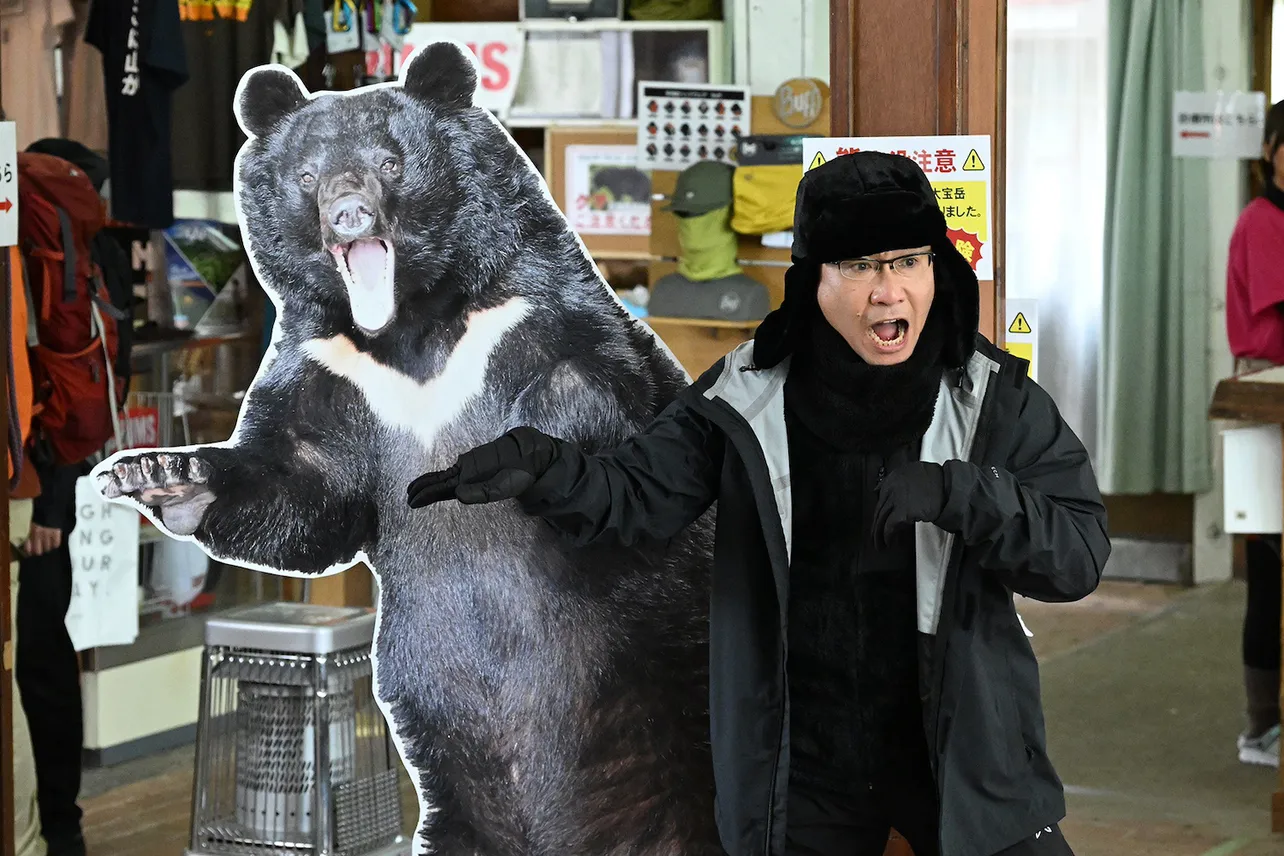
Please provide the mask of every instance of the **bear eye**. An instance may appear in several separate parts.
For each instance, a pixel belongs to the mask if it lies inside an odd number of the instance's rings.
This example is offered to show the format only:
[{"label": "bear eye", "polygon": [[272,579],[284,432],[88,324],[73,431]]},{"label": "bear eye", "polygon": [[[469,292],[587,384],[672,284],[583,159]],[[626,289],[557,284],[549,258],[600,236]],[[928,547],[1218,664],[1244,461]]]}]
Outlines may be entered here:
[{"label": "bear eye", "polygon": [[300,173],[299,178],[300,183],[304,185],[310,185],[315,182],[315,177],[312,173],[304,171]]},{"label": "bear eye", "polygon": [[384,160],[381,165],[381,170],[385,173],[392,173],[396,171],[398,167],[398,163],[395,158],[389,157]]}]

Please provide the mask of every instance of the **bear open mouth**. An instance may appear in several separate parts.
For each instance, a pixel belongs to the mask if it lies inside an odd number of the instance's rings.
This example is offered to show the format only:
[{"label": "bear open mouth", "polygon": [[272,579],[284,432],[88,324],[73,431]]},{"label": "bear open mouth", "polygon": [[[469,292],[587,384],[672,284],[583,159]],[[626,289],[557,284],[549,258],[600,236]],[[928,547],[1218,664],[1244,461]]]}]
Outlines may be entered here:
[{"label": "bear open mouth", "polygon": [[391,243],[380,238],[364,238],[335,246],[331,250],[348,292],[354,322],[367,333],[377,333],[391,321],[395,310],[395,252]]}]

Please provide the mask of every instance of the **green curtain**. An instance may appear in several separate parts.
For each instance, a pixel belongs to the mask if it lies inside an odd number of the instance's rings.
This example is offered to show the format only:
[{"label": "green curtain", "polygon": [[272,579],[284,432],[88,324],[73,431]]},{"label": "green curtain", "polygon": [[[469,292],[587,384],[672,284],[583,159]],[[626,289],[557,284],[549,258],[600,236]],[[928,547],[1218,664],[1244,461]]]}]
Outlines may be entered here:
[{"label": "green curtain", "polygon": [[1098,475],[1104,492],[1113,494],[1196,493],[1212,485],[1210,426],[1208,420],[1207,326],[1210,308],[1208,205],[1208,161],[1173,157],[1170,143],[1173,91],[1204,89],[1201,0],[1110,0],[1109,34],[1104,304]]}]

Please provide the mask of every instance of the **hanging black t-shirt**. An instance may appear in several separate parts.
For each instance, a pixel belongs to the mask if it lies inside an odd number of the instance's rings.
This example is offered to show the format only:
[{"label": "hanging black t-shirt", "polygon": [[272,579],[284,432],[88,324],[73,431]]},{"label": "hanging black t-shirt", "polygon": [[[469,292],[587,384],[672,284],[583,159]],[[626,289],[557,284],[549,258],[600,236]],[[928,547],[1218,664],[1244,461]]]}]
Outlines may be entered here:
[{"label": "hanging black t-shirt", "polygon": [[288,0],[254,0],[252,4],[236,5],[236,14],[221,14],[217,5],[205,16],[188,15],[180,24],[180,38],[192,67],[201,71],[175,95],[173,118],[175,158],[175,189],[211,192],[231,191],[235,156],[246,139],[235,119],[233,102],[241,77],[251,68],[271,62],[275,25],[280,20],[292,26]]},{"label": "hanging black t-shirt", "polygon": [[188,78],[188,64],[179,28],[178,0],[93,0],[84,40],[102,53],[109,128],[110,200],[112,218],[152,229],[166,228],[173,223],[173,171],[171,149],[171,96]]}]

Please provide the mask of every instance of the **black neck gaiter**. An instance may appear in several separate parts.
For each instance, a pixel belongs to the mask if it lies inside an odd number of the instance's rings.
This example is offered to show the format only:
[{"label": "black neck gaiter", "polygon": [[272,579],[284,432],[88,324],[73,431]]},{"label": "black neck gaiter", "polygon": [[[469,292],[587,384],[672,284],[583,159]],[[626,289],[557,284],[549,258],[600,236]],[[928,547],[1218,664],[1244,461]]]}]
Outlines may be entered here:
[{"label": "black neck gaiter", "polygon": [[863,361],[840,334],[816,310],[803,340],[794,351],[785,388],[785,407],[817,437],[834,448],[846,451],[887,453],[921,438],[932,421],[943,369],[941,358],[945,326],[935,312],[930,313],[928,322],[909,359],[891,366],[874,366]]}]

